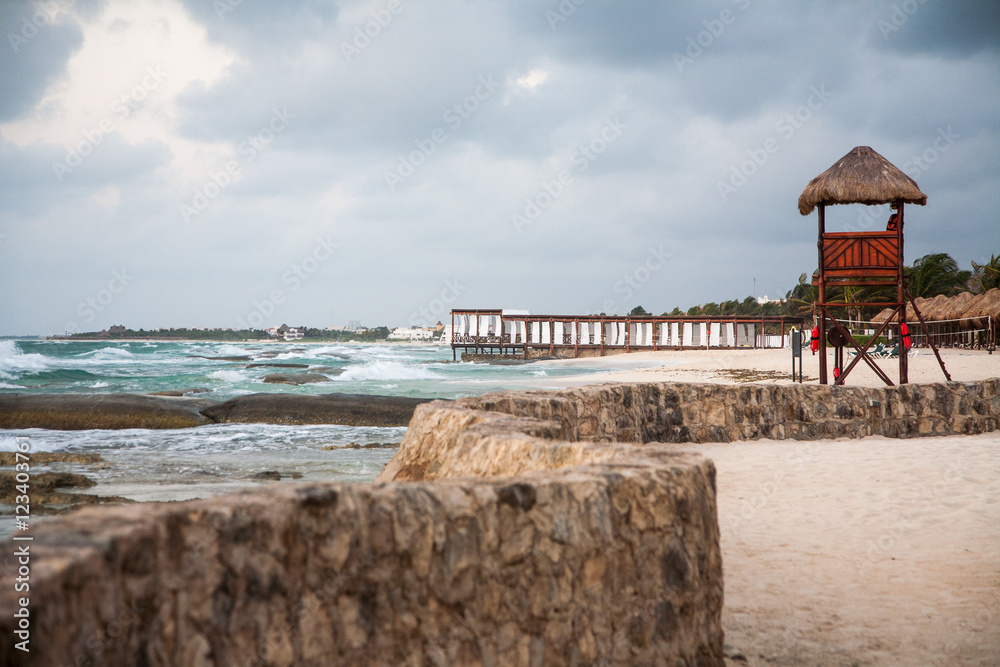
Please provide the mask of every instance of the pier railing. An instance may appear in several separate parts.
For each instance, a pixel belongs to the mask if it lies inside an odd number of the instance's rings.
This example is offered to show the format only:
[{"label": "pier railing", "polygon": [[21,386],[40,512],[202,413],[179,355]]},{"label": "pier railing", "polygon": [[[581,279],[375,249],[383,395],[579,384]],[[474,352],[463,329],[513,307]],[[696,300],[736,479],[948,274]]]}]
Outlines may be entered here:
[{"label": "pier railing", "polygon": [[451,311],[451,344],[454,352],[461,349],[463,353],[528,357],[545,355],[569,357],[594,356],[642,351],[725,348],[778,348],[787,346],[791,327],[801,328],[803,319],[794,317],[751,317],[729,316],[695,317],[686,316],[666,317],[599,316],[595,315],[571,316],[531,315],[508,313],[498,309],[482,310],[456,310]]}]

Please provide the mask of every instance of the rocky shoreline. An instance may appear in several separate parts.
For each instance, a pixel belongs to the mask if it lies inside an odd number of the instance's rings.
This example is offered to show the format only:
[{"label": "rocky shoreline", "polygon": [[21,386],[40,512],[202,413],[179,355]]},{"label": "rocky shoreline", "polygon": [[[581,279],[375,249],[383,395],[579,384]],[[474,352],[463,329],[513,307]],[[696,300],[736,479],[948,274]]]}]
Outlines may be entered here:
[{"label": "rocky shoreline", "polygon": [[218,423],[259,423],[293,425],[306,424],[334,424],[383,427],[407,426],[416,406],[430,400],[405,397],[346,394],[303,395],[274,393],[259,393],[236,397],[223,402],[189,396],[195,390],[189,390],[182,396],[127,394],[0,394],[0,428],[11,429],[41,428],[59,430],[112,429],[160,429],[187,428]]}]

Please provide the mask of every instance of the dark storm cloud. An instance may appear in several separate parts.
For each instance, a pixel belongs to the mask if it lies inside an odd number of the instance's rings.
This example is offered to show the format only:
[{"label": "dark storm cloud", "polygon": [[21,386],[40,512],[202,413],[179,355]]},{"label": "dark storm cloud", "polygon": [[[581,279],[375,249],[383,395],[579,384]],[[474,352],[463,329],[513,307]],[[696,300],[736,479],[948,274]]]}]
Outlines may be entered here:
[{"label": "dark storm cloud", "polygon": [[0,47],[0,106],[0,121],[12,120],[33,108],[53,81],[65,72],[66,61],[82,44],[82,33],[78,25],[56,11],[60,3],[54,2],[44,5],[25,0],[0,4],[0,29],[3,43]]},{"label": "dark storm cloud", "polygon": [[908,53],[932,53],[952,57],[965,57],[982,50],[996,53],[1000,46],[1000,4],[975,0],[960,0],[953,2],[937,2],[930,0],[897,0],[880,6],[870,37],[872,46]]},{"label": "dark storm cloud", "polygon": [[[41,285],[101,284],[111,267],[138,267],[127,325],[234,325],[274,289],[290,290],[281,277],[322,238],[340,246],[274,317],[322,326],[360,318],[367,324],[401,325],[451,279],[463,282],[463,307],[529,307],[535,312],[597,312],[610,298],[621,313],[640,303],[655,312],[745,296],[754,288],[777,298],[815,265],[815,219],[799,216],[794,203],[805,184],[856,145],[870,145],[913,176],[929,196],[929,206],[908,211],[908,261],[928,252],[949,251],[962,266],[1000,249],[995,213],[1000,203],[1000,124],[995,109],[1000,90],[995,9],[965,3],[720,1],[707,3],[560,1],[494,3],[450,1],[397,4],[304,1],[281,3],[187,0],[185,7],[212,43],[233,57],[218,79],[191,83],[172,100],[177,114],[160,137],[131,144],[116,132],[60,182],[51,171],[69,146],[0,143],[0,225],[4,278],[19,276],[20,291],[4,293],[3,311],[17,313],[23,327],[47,330],[62,324],[39,309]],[[3,77],[22,87],[0,104],[7,118],[36,112],[38,100],[81,44],[81,30],[68,21],[56,47],[34,60],[3,58]],[[614,288],[652,254],[664,255],[663,267],[628,301]],[[187,223],[177,209],[207,187],[212,196]],[[831,209],[831,225],[857,224],[862,206]],[[239,162],[241,177],[214,187],[228,156]],[[69,290],[62,312],[86,296]],[[276,113],[286,117],[279,132],[269,126]]]}]

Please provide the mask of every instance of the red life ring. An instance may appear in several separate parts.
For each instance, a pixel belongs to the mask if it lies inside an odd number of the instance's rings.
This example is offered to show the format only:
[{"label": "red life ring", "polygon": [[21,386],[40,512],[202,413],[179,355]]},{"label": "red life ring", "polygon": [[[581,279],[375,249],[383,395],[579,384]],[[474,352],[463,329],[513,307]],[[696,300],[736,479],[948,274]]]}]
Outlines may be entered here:
[{"label": "red life ring", "polygon": [[904,349],[909,350],[912,346],[912,342],[910,333],[906,322],[900,323],[900,335],[902,339]]}]

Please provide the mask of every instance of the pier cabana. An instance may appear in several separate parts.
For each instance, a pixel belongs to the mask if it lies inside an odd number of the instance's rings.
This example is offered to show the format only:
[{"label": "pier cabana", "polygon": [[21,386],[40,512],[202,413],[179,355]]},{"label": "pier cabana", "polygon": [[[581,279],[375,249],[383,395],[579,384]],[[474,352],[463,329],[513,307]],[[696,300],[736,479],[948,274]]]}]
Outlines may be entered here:
[{"label": "pier cabana", "polygon": [[552,356],[572,358],[601,356],[642,351],[725,348],[746,348],[750,349],[784,347],[789,344],[791,327],[801,328],[804,319],[797,317],[754,317],[724,316],[702,317],[678,316],[644,317],[592,315],[531,315],[523,311],[492,309],[456,310],[451,311],[453,359],[461,350],[463,360],[481,357],[506,356],[524,359]]},{"label": "pier cabana", "polygon": [[[927,197],[913,180],[869,146],[858,146],[807,185],[798,200],[798,210],[804,217],[818,208],[818,243],[819,267],[813,283],[818,286],[817,313],[820,352],[819,365],[819,383],[827,384],[827,342],[840,348],[848,344],[858,352],[852,361],[835,375],[835,384],[843,384],[852,369],[863,359],[888,386],[894,384],[872,358],[868,348],[891,325],[899,336],[907,319],[907,302],[914,302],[907,292],[904,280],[904,208],[905,204],[926,205]],[[827,232],[825,208],[833,204],[895,205],[896,210],[885,230],[867,231]],[[866,344],[860,345],[847,328],[839,325],[831,312],[833,308],[883,307],[888,305],[892,312]],[[895,287],[895,302],[863,303],[830,300],[830,290],[835,287]],[[899,355],[899,383],[908,383],[907,355],[902,348]],[[951,380],[932,340],[931,346],[947,379]],[[913,305],[914,314],[922,321],[919,309]]]}]

